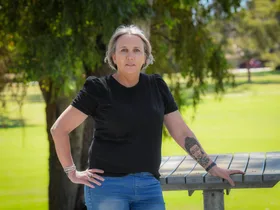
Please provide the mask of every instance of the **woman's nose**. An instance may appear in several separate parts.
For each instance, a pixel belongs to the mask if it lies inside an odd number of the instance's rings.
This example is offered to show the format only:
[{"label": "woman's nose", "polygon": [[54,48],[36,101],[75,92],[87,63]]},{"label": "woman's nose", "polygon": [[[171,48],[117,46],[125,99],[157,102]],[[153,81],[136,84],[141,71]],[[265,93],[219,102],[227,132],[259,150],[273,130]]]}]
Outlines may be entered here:
[{"label": "woman's nose", "polygon": [[127,59],[131,60],[134,59],[134,55],[133,52],[128,52],[127,57]]}]

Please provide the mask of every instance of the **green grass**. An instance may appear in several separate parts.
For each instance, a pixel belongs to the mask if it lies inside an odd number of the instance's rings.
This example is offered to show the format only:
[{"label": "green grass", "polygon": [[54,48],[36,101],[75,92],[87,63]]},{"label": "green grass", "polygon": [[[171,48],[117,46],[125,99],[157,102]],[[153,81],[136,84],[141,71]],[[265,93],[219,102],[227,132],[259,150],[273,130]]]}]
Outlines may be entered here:
[{"label": "green grass", "polygon": [[[214,94],[207,94],[199,106],[194,121],[191,117],[194,111],[189,108],[183,112],[183,116],[200,141],[204,148],[209,153],[257,152],[280,151],[280,110],[280,74],[273,72],[252,74],[253,84],[246,84],[246,75],[237,75],[237,88],[228,90],[221,101],[216,100]],[[44,103],[31,103],[28,99],[23,108],[23,113],[26,125],[24,129],[19,127],[0,129],[0,209],[38,209],[47,210],[48,164],[48,145],[45,128]],[[280,210],[279,198],[280,192],[280,184],[277,184],[273,189],[260,189],[232,190],[229,196],[225,195],[225,206],[227,210],[235,209],[242,210]],[[203,197],[201,191],[197,191],[189,198],[187,191],[164,192],[167,210],[203,210]],[[165,140],[163,144],[163,155],[175,155],[186,154],[183,150],[177,146],[173,140]],[[29,99],[38,97],[39,90],[32,86],[29,92]],[[14,118],[18,118],[18,114],[14,111],[9,114]]]},{"label": "green grass", "polygon": [[[33,209],[47,209],[48,197],[48,144],[45,126],[44,105],[41,99],[40,101],[32,104],[29,98],[35,96],[41,98],[39,90],[37,86],[31,86],[28,90],[28,96],[23,108],[23,114],[26,125],[24,128],[16,126],[9,128],[4,128],[0,129],[0,201],[0,209],[6,210]],[[9,121],[16,121],[19,117],[18,107],[15,102],[10,102],[7,111],[9,115]],[[14,125],[19,125],[16,123],[11,123]]]},{"label": "green grass", "polygon": [[[237,87],[236,89],[228,91],[221,101],[215,100],[214,95],[206,95],[201,105],[199,105],[194,121],[191,120],[192,110],[188,110],[184,115],[188,124],[193,130],[203,146],[208,153],[257,152],[280,151],[280,131],[279,127],[280,123],[280,75],[273,73],[260,73],[253,76],[253,84],[244,84]],[[229,196],[225,196],[225,203],[226,209],[279,210],[280,208],[280,183],[272,189],[258,189],[232,190]],[[164,193],[165,198],[167,205],[167,209],[181,210],[182,209],[203,209],[202,191],[197,191],[189,198],[187,192],[168,192]],[[172,141],[165,141],[163,147],[163,152],[165,155],[184,154],[186,153]],[[246,80],[246,76],[240,75],[237,79],[237,83],[241,83]]]}]

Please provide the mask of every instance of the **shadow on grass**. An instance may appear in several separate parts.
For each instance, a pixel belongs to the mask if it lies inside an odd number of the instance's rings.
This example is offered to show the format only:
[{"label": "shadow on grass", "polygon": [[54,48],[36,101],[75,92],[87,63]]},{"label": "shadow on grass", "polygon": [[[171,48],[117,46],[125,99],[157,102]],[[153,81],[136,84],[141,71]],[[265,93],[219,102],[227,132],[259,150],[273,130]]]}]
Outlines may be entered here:
[{"label": "shadow on grass", "polygon": [[27,102],[38,103],[44,102],[43,98],[41,94],[29,94],[26,96],[26,100]]},{"label": "shadow on grass", "polygon": [[25,120],[23,119],[17,118],[19,119],[11,119],[5,116],[1,116],[0,121],[0,128],[12,128],[23,127],[25,124]]},{"label": "shadow on grass", "polygon": [[[271,76],[276,75],[280,76],[280,71],[269,71],[267,72],[252,72],[251,75],[252,77],[256,77]],[[247,78],[247,73],[239,73],[234,75],[236,76],[234,77],[239,78]]]},{"label": "shadow on grass", "polygon": [[253,81],[255,80],[251,81],[250,83],[246,81],[240,82],[236,82],[236,84],[237,86],[246,84],[250,85],[251,84],[258,84],[262,85],[269,84],[280,84],[280,81],[262,80],[264,81]]},{"label": "shadow on grass", "polygon": [[[249,83],[247,80],[247,74],[242,74],[235,75],[235,86],[233,86],[229,84],[225,84],[225,88],[227,92],[229,90],[231,91],[238,92],[242,93],[241,92],[251,89],[250,88],[249,86],[255,84],[259,85],[276,84],[280,84],[280,77],[278,77],[276,80],[274,76],[279,76],[280,76],[280,71],[271,71],[269,72],[255,72],[251,74],[251,80],[253,80]],[[209,85],[208,91],[207,92],[209,93],[214,92],[214,85]],[[253,79],[255,78],[256,80]]]},{"label": "shadow on grass", "polygon": [[[247,74],[241,74],[235,75],[235,85],[233,86],[232,84],[228,83],[224,83],[225,94],[230,93],[236,93],[241,94],[247,91],[250,91],[251,87],[251,85],[259,85],[276,84],[280,84],[280,71],[272,71],[268,72],[253,72],[251,76],[252,82],[250,83],[247,82]],[[186,106],[192,105],[192,90],[184,87],[184,83],[181,86],[181,101],[183,101],[183,105],[188,105]],[[215,94],[215,88],[214,84],[208,84],[207,88],[208,89],[204,90],[204,95],[211,94]],[[201,96],[203,97],[203,93]],[[274,77],[277,76],[277,78]],[[202,101],[199,102],[202,103]]]}]

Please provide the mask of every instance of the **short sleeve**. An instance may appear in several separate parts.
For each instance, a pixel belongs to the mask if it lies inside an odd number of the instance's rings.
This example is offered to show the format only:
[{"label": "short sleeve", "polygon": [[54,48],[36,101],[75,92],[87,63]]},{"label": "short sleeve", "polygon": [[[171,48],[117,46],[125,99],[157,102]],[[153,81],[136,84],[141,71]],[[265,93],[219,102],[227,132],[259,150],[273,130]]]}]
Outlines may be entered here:
[{"label": "short sleeve", "polygon": [[156,81],[158,87],[162,97],[164,105],[164,114],[167,114],[175,111],[178,110],[178,107],[170,90],[168,86],[161,76],[157,74],[154,74],[154,77]]},{"label": "short sleeve", "polygon": [[97,85],[96,85],[98,78],[92,76],[87,78],[82,89],[81,89],[73,100],[71,104],[71,105],[87,115],[89,115],[94,116],[96,111],[97,104],[98,100],[97,102],[96,92],[98,91],[97,89]]}]

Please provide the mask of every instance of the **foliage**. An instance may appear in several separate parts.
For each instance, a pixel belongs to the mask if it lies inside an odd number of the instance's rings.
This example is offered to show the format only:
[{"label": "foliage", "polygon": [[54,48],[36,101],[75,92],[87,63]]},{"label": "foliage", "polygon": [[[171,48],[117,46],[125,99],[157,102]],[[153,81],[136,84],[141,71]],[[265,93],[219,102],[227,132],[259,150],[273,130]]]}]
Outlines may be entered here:
[{"label": "foliage", "polygon": [[[239,1],[212,1],[207,3],[194,0],[192,1],[156,1],[154,5],[155,15],[153,19],[151,40],[154,46],[154,52],[156,61],[155,66],[149,70],[167,73],[171,81],[171,87],[173,87],[174,95],[179,104],[186,104],[181,95],[180,90],[185,87],[193,89],[190,98],[194,99],[192,105],[196,106],[200,98],[200,94],[204,92],[207,87],[209,77],[214,81],[216,92],[224,92],[224,81],[233,81],[231,76],[228,72],[228,66],[222,48],[222,43],[215,43],[207,27],[213,19],[220,20],[230,17],[232,12],[239,6]],[[183,76],[183,85],[180,77],[172,76],[175,72]]]},{"label": "foliage", "polygon": [[[226,64],[221,46],[215,43],[206,27],[212,18],[226,18],[239,6],[239,0],[224,1],[218,0],[204,3],[197,0],[187,1],[154,1],[152,8],[146,0],[124,1],[108,1],[86,0],[82,1],[44,0],[40,1],[28,0],[18,0],[1,2],[1,12],[0,20],[3,24],[1,37],[10,37],[10,40],[3,44],[7,46],[13,43],[11,49],[17,52],[13,58],[13,65],[9,70],[13,72],[25,72],[27,81],[33,80],[42,81],[43,87],[48,90],[51,81],[56,84],[55,93],[60,94],[74,91],[80,86],[79,81],[83,80],[83,75],[88,75],[87,68],[92,72],[102,64],[106,49],[106,45],[112,33],[119,24],[131,24],[137,19],[146,19],[151,17],[151,39],[156,59],[155,65],[150,68],[149,72],[169,73],[180,72],[186,79],[187,87],[193,88],[194,106],[199,100],[200,94],[207,85],[206,78],[212,77],[216,84],[216,92],[223,91],[223,85],[224,79],[229,77]],[[184,102],[180,100],[180,83],[174,78],[174,94],[180,104]]]},{"label": "foliage", "polygon": [[[3,36],[9,36],[13,38],[5,45],[9,45],[12,41],[14,48],[19,52],[13,58],[14,64],[10,70],[12,72],[25,72],[28,81],[32,80],[43,81],[43,88],[49,89],[50,80],[56,83],[57,89],[65,92],[78,89],[74,86],[76,81],[79,81],[84,73],[84,66],[88,66],[93,70],[101,65],[106,49],[105,45],[113,31],[120,23],[128,23],[130,18],[136,15],[135,13],[143,18],[150,12],[145,0],[129,1],[104,1],[90,0],[80,1],[46,0],[38,1],[28,0],[24,1],[19,0],[17,1],[6,1],[1,4],[2,15],[0,17],[0,21],[4,23],[3,30]],[[67,87],[62,88],[61,84]]]},{"label": "foliage", "polygon": [[237,54],[246,61],[252,58],[257,58],[262,60],[267,61],[268,65],[273,67],[280,64],[279,56],[280,56],[280,9],[280,0],[270,0],[266,1],[256,0],[251,1],[247,1],[246,7],[242,8],[239,12],[234,14],[232,19],[224,23],[220,23],[216,22],[215,26],[211,26],[220,29],[220,36],[224,36],[224,39],[227,39],[228,43],[227,52],[233,54]]}]

